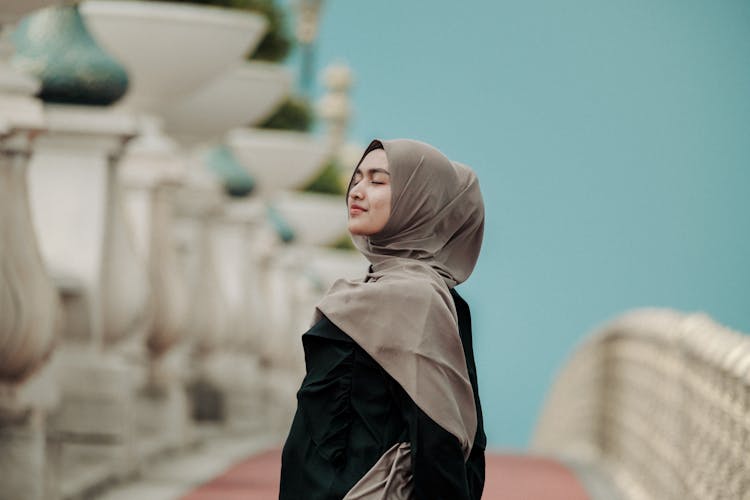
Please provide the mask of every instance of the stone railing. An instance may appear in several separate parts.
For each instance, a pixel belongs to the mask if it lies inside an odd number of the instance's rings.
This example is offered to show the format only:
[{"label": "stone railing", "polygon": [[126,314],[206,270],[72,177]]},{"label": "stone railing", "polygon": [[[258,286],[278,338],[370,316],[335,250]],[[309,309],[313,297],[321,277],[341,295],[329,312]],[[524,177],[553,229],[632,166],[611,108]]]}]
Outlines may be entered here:
[{"label": "stone railing", "polygon": [[314,305],[332,278],[362,276],[367,263],[358,253],[330,248],[347,231],[341,195],[299,193],[340,152],[349,115],[346,93],[352,80],[347,68],[339,67],[327,81],[329,95],[318,111],[327,124],[324,134],[256,129],[292,90],[292,74],[280,63],[246,61],[269,25],[260,14],[177,2],[21,0],[0,1],[0,500],[67,500],[93,497],[106,487],[146,473],[154,463],[227,435],[243,446],[258,439],[282,439],[292,419],[303,362],[300,334],[308,325]]},{"label": "stone railing", "polygon": [[579,347],[556,378],[541,415],[532,446],[535,451],[560,456],[572,463],[588,465],[607,477],[622,499],[694,500],[750,498],[750,342],[750,338],[721,326],[703,314],[683,314],[667,310],[640,310],[624,315],[603,327]]}]

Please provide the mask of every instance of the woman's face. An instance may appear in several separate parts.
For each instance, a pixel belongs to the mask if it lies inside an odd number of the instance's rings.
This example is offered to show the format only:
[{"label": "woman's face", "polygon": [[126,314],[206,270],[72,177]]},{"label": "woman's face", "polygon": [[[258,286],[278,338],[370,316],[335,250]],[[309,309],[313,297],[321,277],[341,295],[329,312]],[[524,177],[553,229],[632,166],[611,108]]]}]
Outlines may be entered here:
[{"label": "woman's face", "polygon": [[347,201],[349,212],[348,228],[351,234],[366,236],[376,234],[384,228],[390,216],[391,208],[391,187],[388,161],[384,149],[374,149],[366,155],[355,172],[349,192]]}]

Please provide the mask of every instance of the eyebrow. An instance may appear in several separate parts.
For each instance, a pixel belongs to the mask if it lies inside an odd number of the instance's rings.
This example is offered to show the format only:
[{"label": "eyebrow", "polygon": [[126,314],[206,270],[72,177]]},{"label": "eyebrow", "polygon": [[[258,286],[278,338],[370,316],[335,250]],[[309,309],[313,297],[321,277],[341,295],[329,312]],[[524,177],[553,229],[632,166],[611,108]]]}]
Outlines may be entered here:
[{"label": "eyebrow", "polygon": [[[370,168],[372,169],[368,169],[368,173],[371,174],[378,173],[382,173],[390,176],[390,172],[387,170],[380,168]],[[355,174],[358,173],[364,175],[362,172],[361,168],[357,167],[356,171],[355,169]]]}]

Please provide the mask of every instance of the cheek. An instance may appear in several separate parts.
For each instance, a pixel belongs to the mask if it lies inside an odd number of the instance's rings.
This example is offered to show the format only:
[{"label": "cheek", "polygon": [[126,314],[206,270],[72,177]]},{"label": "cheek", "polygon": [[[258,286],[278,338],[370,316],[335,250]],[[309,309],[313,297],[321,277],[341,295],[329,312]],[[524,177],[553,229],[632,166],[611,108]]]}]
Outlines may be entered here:
[{"label": "cheek", "polygon": [[379,193],[377,197],[373,202],[376,207],[377,214],[379,219],[387,219],[390,215],[391,204],[390,193]]}]

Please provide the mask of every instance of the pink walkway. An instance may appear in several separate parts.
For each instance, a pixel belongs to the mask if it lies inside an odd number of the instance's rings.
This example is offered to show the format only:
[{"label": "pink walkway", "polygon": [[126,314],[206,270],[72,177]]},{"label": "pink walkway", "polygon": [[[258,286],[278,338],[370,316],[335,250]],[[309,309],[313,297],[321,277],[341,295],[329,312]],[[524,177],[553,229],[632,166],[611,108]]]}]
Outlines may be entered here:
[{"label": "pink walkway", "polygon": [[[488,454],[484,500],[588,500],[588,496],[573,474],[561,464],[552,460],[520,455],[502,454]],[[234,466],[218,477],[188,494],[181,500],[275,500],[278,496],[278,484],[280,464],[280,450],[271,450],[253,456]]]}]

